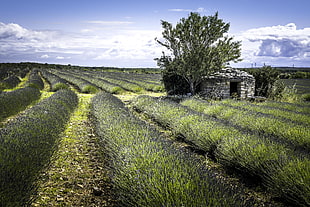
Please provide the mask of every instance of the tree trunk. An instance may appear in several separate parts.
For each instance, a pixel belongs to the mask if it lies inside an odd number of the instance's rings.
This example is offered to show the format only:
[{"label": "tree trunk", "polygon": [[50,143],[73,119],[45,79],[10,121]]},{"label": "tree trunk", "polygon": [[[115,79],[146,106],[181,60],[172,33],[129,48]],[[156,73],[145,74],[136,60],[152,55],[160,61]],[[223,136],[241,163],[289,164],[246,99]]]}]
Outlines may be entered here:
[{"label": "tree trunk", "polygon": [[190,91],[192,96],[195,95],[195,86],[193,81],[190,81],[189,86],[190,84]]}]

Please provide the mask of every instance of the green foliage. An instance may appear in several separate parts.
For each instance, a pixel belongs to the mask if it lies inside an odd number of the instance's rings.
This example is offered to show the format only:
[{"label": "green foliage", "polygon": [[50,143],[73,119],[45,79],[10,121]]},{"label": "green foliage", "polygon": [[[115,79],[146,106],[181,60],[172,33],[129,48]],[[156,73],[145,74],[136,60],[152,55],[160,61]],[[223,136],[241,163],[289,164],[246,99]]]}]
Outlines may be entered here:
[{"label": "green foliage", "polygon": [[164,41],[157,40],[158,43],[166,48],[171,54],[166,55],[165,53],[159,58],[156,59],[159,65],[163,70],[164,76],[167,76],[166,80],[171,80],[171,76],[181,76],[188,84],[189,91],[194,94],[203,77],[207,76],[220,69],[227,66],[230,61],[238,62],[241,54],[240,48],[241,44],[239,41],[234,42],[232,37],[225,36],[229,29],[229,24],[218,18],[218,12],[213,16],[201,16],[197,13],[191,13],[187,18],[183,18],[173,27],[171,23],[164,21],[161,22],[164,30],[162,34],[164,39]]},{"label": "green foliage", "polygon": [[180,75],[165,73],[164,71],[163,76],[163,82],[168,95],[184,95],[188,93],[190,93],[190,89],[189,89],[187,81],[181,76]]},{"label": "green foliage", "polygon": [[165,206],[242,206],[242,202],[238,198],[238,191],[234,191],[235,195],[230,194],[228,189],[220,184],[206,171],[199,167],[195,159],[188,154],[179,150],[175,150],[168,142],[161,140],[159,132],[137,119],[125,108],[123,103],[118,99],[107,93],[99,93],[92,99],[92,110],[97,122],[96,128],[99,136],[101,137],[102,149],[106,156],[111,157],[110,162],[110,166],[112,170],[112,180],[114,188],[121,206],[148,206],[152,207]]},{"label": "green foliage", "polygon": [[29,197],[35,189],[34,183],[39,173],[47,164],[52,153],[56,146],[57,136],[63,131],[70,114],[77,105],[78,99],[74,92],[67,90],[61,90],[31,108],[8,124],[5,128],[0,129],[0,204],[4,206],[27,206]]},{"label": "green foliage", "polygon": [[303,93],[302,98],[304,101],[308,101],[309,103],[310,99],[310,93],[306,94],[304,94]]},{"label": "green foliage", "polygon": [[255,80],[255,95],[258,96],[271,97],[272,94],[274,96],[277,95],[280,91],[276,94],[269,93],[272,91],[270,91],[276,82],[279,78],[280,72],[275,69],[274,69],[270,66],[265,66],[259,69],[251,70],[249,72],[254,76]]}]

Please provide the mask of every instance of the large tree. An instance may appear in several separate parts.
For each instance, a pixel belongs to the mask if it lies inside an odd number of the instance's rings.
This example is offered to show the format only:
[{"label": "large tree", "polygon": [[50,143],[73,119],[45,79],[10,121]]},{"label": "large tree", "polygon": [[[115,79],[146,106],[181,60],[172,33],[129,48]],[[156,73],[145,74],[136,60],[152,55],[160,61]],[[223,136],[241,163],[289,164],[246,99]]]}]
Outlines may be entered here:
[{"label": "large tree", "polygon": [[[159,39],[156,39],[158,43],[166,48],[170,52],[166,55],[164,51],[160,58],[156,58],[158,64],[163,70],[164,81],[176,81],[175,77],[181,77],[188,85],[189,92],[194,95],[197,87],[201,82],[203,78],[227,66],[230,61],[240,61],[241,49],[241,42],[232,40],[234,39],[224,34],[229,31],[230,24],[223,22],[223,20],[218,18],[218,13],[212,16],[201,16],[197,13],[191,13],[187,18],[183,18],[177,23],[175,27],[170,23],[162,20],[161,22],[163,29],[163,38]],[[178,84],[170,83],[174,85]]]}]

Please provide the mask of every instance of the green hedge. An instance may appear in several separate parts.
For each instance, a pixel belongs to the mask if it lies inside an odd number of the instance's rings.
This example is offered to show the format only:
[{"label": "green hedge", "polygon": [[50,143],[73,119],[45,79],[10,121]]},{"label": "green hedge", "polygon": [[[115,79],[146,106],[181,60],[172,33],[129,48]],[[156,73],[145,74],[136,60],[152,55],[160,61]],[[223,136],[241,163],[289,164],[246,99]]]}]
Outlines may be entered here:
[{"label": "green hedge", "polygon": [[28,110],[21,116],[17,117],[4,128],[0,129],[0,206],[25,206],[29,200],[29,197],[35,188],[34,182],[40,171],[46,166],[52,153],[56,146],[57,136],[63,131],[71,113],[77,105],[78,101],[77,95],[73,92],[68,90],[60,90],[48,98],[42,101]]},{"label": "green hedge", "polygon": [[188,152],[176,149],[172,147],[170,142],[164,141],[159,132],[153,129],[148,125],[134,117],[125,107],[121,101],[112,95],[105,93],[99,93],[92,99],[92,112],[96,119],[96,131],[100,138],[102,150],[106,157],[110,158],[109,166],[111,170],[111,177],[114,189],[120,206],[143,206],[147,207],[170,206],[243,206],[244,202],[238,194],[243,190],[237,189],[232,190],[220,184],[212,174],[204,168],[200,167],[197,161]]}]

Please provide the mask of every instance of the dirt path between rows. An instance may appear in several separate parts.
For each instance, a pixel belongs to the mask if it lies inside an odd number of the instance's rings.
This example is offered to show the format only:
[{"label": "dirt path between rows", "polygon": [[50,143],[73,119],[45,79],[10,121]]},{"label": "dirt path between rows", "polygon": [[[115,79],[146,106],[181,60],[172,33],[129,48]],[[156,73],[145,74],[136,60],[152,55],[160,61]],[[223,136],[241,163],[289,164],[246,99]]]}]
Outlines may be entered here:
[{"label": "dirt path between rows", "polygon": [[92,95],[82,94],[78,94],[79,98],[79,105],[71,117],[67,128],[61,137],[59,142],[57,151],[53,155],[51,164],[42,175],[39,184],[37,195],[35,195],[31,206],[83,206],[87,207],[100,206],[113,206],[113,199],[111,199],[110,191],[110,187],[107,174],[102,156],[99,154],[97,138],[93,132],[93,128],[88,118],[90,110],[90,102]]}]

